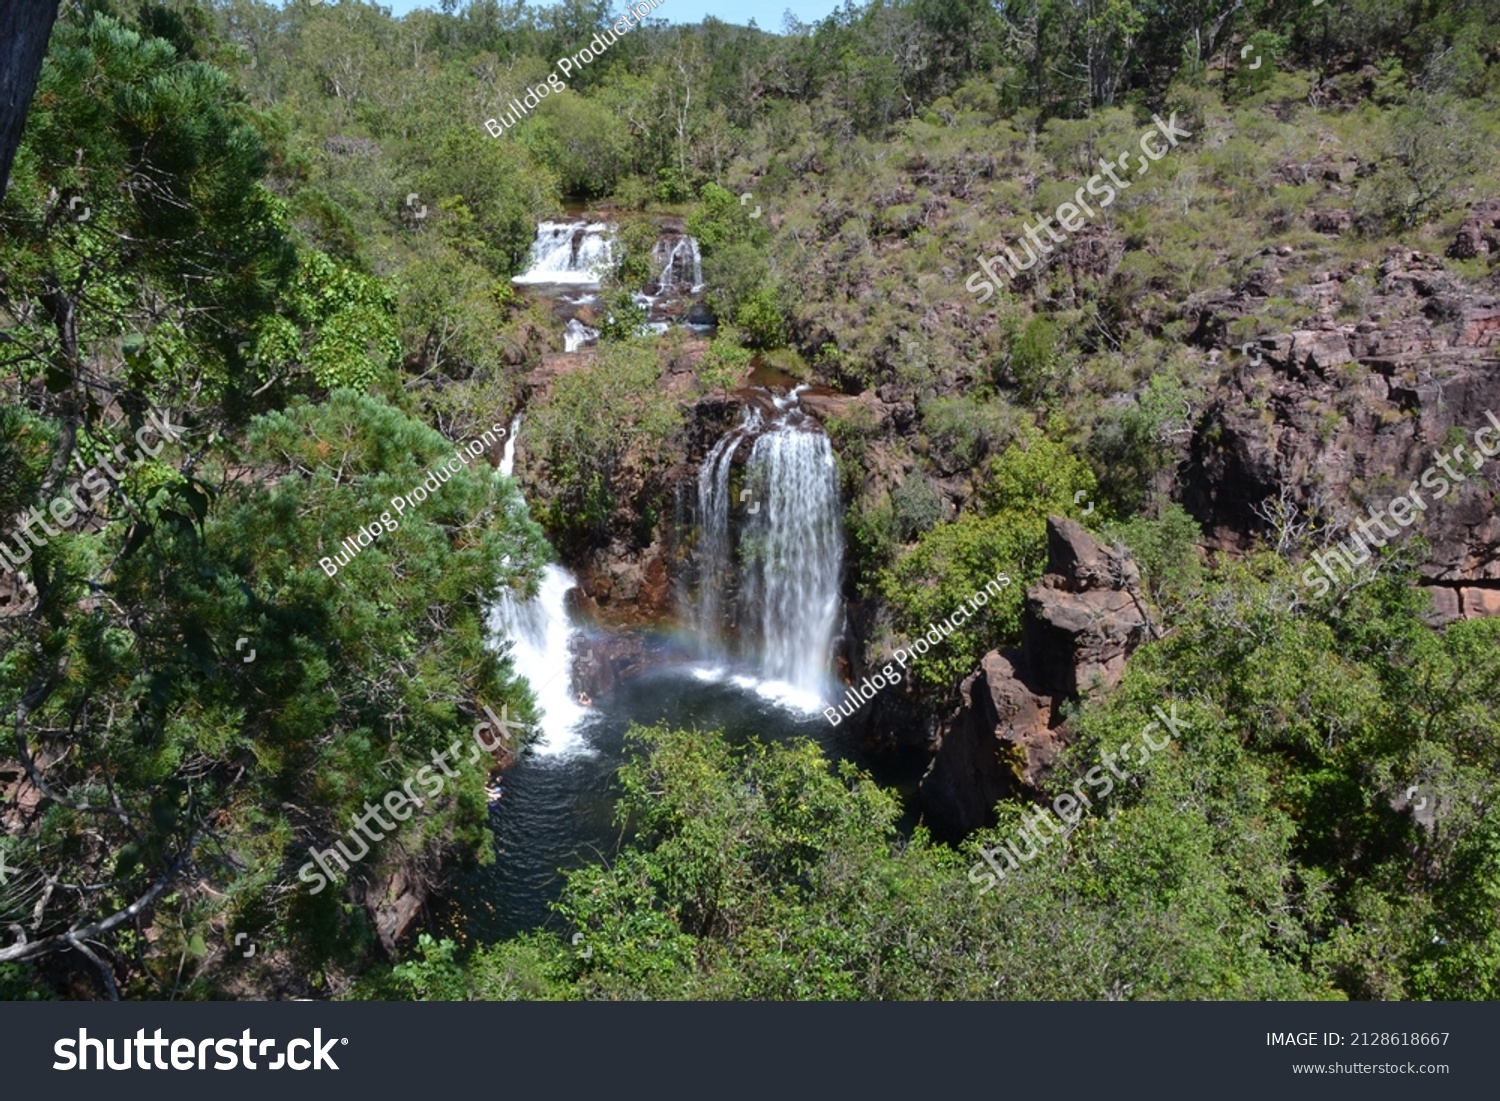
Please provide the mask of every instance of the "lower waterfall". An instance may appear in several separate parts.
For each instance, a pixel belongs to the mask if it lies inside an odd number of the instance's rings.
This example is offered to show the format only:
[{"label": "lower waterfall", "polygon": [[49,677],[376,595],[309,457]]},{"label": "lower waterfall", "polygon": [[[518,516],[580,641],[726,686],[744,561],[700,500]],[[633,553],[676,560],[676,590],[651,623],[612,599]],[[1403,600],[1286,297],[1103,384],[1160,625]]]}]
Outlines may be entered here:
[{"label": "lower waterfall", "polygon": [[[767,417],[754,405],[747,406],[742,421],[716,444],[701,464],[698,481],[698,526],[693,551],[697,588],[689,602],[702,656],[712,661],[736,661],[762,680],[790,687],[789,701],[809,708],[827,695],[834,641],[841,621],[842,520],[832,448],[818,423],[801,410],[795,391],[785,397],[769,396],[773,410]],[[745,441],[752,441],[735,492],[735,459]]]},{"label": "lower waterfall", "polygon": [[[567,614],[567,593],[578,586],[576,580],[562,565],[546,564],[537,594],[529,600],[519,600],[507,590],[489,612],[489,625],[496,640],[511,642],[510,656],[517,674],[526,680],[537,700],[541,714],[542,737],[534,746],[534,752],[543,755],[568,754],[587,747],[577,728],[587,712],[574,696],[571,674],[575,639],[580,633]],[[513,476],[516,442],[522,421],[518,414],[511,425],[499,471],[502,476]]]}]

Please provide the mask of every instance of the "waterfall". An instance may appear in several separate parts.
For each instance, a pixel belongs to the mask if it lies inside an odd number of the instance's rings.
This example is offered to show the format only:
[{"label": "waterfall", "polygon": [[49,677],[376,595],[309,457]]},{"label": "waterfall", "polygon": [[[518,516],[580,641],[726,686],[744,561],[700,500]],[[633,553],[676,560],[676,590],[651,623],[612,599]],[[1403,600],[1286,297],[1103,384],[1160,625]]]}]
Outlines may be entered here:
[{"label": "waterfall", "polygon": [[572,645],[577,629],[571,624],[566,611],[566,594],[578,585],[575,578],[558,564],[547,564],[536,597],[519,602],[511,592],[503,592],[490,614],[490,629],[511,642],[510,657],[517,673],[529,683],[541,711],[542,738],[533,749],[540,755],[557,755],[575,751],[584,745],[575,728],[586,712],[573,696],[571,680]]},{"label": "waterfall", "polygon": [[527,268],[523,274],[513,277],[512,282],[522,284],[598,284],[600,274],[613,260],[613,227],[607,223],[576,222],[540,222],[529,254]]},{"label": "waterfall", "polygon": [[839,586],[842,557],[841,519],[831,448],[824,432],[803,427],[787,427],[762,434],[755,442],[749,462],[748,479],[759,510],[750,515],[745,536],[753,556],[746,573],[747,607],[759,609],[764,675],[809,692],[820,693],[826,684],[834,634],[840,609]]},{"label": "waterfall", "polygon": [[741,424],[721,438],[703,461],[698,476],[699,525],[694,555],[698,568],[698,599],[694,607],[694,625],[700,647],[706,657],[721,659],[724,655],[721,597],[730,583],[733,552],[729,522],[730,496],[729,476],[733,457],[740,444],[762,425],[759,409],[748,406]]},{"label": "waterfall", "polygon": [[[510,657],[517,674],[526,680],[537,700],[541,714],[542,737],[533,750],[540,755],[563,755],[587,747],[576,730],[586,711],[573,696],[571,671],[573,644],[579,632],[567,616],[567,593],[578,586],[575,578],[559,564],[546,564],[536,597],[521,602],[510,590],[504,591],[489,613],[489,627],[495,640],[511,642]],[[520,414],[512,420],[498,474],[513,477],[516,443],[521,424]]]},{"label": "waterfall", "polygon": [[[691,293],[696,293],[703,288],[700,248],[696,239],[682,234],[668,243],[668,238],[659,239],[653,248],[653,259],[662,264],[661,270],[657,278],[657,294],[661,295],[686,283]],[[679,268],[684,269],[679,277]]]},{"label": "waterfall", "polygon": [[511,423],[498,471],[501,476],[513,477],[516,443],[522,420],[521,414],[517,413]]},{"label": "waterfall", "polygon": [[585,345],[597,342],[599,335],[599,330],[586,325],[572,317],[567,323],[564,329],[564,339],[565,351],[570,353],[578,350]]},{"label": "waterfall", "polygon": [[[554,315],[563,325],[563,350],[570,354],[598,341],[600,331],[585,322],[597,319],[593,311],[584,312],[581,307],[600,308],[601,280],[618,258],[616,226],[608,222],[580,220],[539,222],[524,272],[512,278],[514,284],[538,287],[535,296],[551,303]],[[666,333],[674,322],[685,323],[696,315],[695,331],[710,330],[702,303],[692,300],[705,289],[700,248],[696,239],[676,229],[659,229],[650,251],[651,271],[645,286],[632,291],[633,300],[647,313],[640,332]]]},{"label": "waterfall", "polygon": [[[754,406],[747,407],[743,420],[720,440],[704,459],[698,478],[698,530],[693,552],[697,585],[693,621],[706,658],[727,657],[726,636],[733,632],[742,640],[741,659],[750,659],[759,678],[790,687],[797,703],[811,708],[827,694],[832,649],[841,609],[842,524],[833,456],[827,436],[799,407],[795,391],[786,398],[773,398],[774,414],[768,422]],[[753,438],[737,497],[731,507],[733,461],[743,442]],[[739,515],[738,540],[731,521],[731,510]]]},{"label": "waterfall", "polygon": [[[528,255],[526,270],[511,281],[520,284],[581,284],[598,286],[601,271],[613,262],[615,227],[609,223],[580,221],[540,222]],[[704,289],[700,246],[694,237],[672,231],[656,241],[652,248],[652,260],[660,269],[656,277],[657,293],[651,300],[670,290],[686,289],[693,294]]]}]

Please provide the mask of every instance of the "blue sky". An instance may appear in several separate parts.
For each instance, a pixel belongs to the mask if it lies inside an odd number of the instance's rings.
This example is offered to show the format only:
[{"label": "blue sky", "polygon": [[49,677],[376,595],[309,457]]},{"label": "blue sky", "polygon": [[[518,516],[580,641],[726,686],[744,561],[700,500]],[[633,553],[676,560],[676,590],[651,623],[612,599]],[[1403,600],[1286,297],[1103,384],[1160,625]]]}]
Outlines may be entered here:
[{"label": "blue sky", "polygon": [[[726,22],[745,25],[753,18],[762,30],[779,31],[782,25],[783,13],[789,9],[803,23],[811,23],[830,14],[841,6],[841,0],[736,0],[732,4],[720,0],[666,0],[652,16],[676,23],[696,23],[709,13]],[[398,16],[420,7],[438,8],[437,0],[376,0],[383,6],[387,6]],[[611,5],[612,10],[624,11],[623,0]]]}]

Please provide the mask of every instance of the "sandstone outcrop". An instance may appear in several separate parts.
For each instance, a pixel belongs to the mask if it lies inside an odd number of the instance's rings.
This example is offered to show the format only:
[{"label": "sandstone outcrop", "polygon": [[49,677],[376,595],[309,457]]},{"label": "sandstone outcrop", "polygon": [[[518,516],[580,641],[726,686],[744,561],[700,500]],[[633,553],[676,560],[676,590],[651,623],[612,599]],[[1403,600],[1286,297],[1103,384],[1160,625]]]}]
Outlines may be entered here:
[{"label": "sandstone outcrop", "polygon": [[1448,256],[1459,259],[1465,259],[1482,256],[1500,256],[1500,199],[1491,199],[1474,204],[1446,252]]},{"label": "sandstone outcrop", "polygon": [[362,894],[361,900],[371,915],[380,945],[388,955],[394,954],[396,946],[417,916],[428,895],[428,884],[417,879],[412,868],[402,864],[356,893]]},{"label": "sandstone outcrop", "polygon": [[[1235,355],[1206,407],[1198,411],[1186,463],[1180,472],[1181,501],[1202,525],[1211,548],[1239,551],[1276,533],[1265,518],[1271,501],[1288,505],[1296,521],[1336,533],[1405,489],[1441,454],[1486,425],[1486,409],[1500,415],[1500,299],[1467,290],[1445,272],[1438,257],[1392,248],[1378,266],[1374,288],[1357,322],[1334,317],[1339,287],[1358,272],[1323,272],[1303,293],[1328,307],[1300,328],[1254,341],[1245,355]],[[1500,460],[1495,460],[1425,511],[1416,529],[1432,546],[1418,571],[1434,595],[1434,621],[1486,613],[1500,601],[1500,530],[1489,486],[1500,480]],[[1233,318],[1254,315],[1262,300],[1243,291],[1204,303],[1193,339],[1209,343],[1222,338]],[[1479,203],[1465,224],[1478,249],[1494,230],[1494,211]],[[1277,290],[1274,277],[1264,289]]]},{"label": "sandstone outcrop", "polygon": [[1107,690],[1119,682],[1127,657],[1153,630],[1140,593],[1138,569],[1125,553],[1105,547],[1076,521],[1053,517],[1048,519],[1048,562],[1045,576],[1027,590],[1020,649],[987,653],[977,671],[960,683],[958,707],[937,727],[934,758],[921,786],[924,814],[935,835],[959,837],[993,820],[993,808],[998,800],[1038,786],[1067,738],[1058,707],[1065,700]]}]

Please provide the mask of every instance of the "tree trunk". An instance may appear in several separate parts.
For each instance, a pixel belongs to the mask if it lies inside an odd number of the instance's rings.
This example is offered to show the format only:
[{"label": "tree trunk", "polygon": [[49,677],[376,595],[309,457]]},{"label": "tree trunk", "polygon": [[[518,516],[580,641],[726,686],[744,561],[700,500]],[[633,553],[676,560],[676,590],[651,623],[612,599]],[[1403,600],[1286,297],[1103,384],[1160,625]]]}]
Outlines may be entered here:
[{"label": "tree trunk", "polygon": [[59,5],[59,0],[5,0],[0,5],[0,201],[4,197],[14,156],[19,143]]}]

